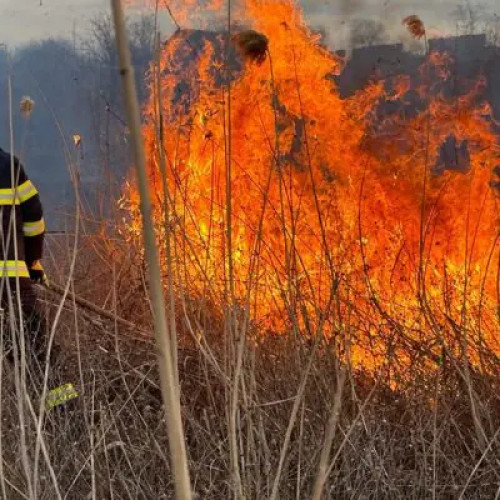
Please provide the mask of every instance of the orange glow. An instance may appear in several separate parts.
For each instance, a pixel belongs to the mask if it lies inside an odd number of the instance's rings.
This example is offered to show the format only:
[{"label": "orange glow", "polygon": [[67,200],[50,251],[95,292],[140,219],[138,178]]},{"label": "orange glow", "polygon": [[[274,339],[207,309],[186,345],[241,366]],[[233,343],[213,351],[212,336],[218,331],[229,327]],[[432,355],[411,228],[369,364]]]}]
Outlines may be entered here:
[{"label": "orange glow", "polygon": [[[246,0],[234,16],[268,37],[270,57],[260,66],[247,61],[241,70],[231,70],[232,83],[230,92],[233,254],[237,301],[249,301],[252,318],[263,332],[278,332],[288,327],[293,310],[306,331],[305,309],[318,325],[318,310],[328,311],[325,329],[328,334],[351,331],[353,360],[370,367],[380,365],[387,356],[387,340],[398,334],[412,347],[415,341],[437,354],[444,340],[452,351],[463,347],[455,331],[467,331],[468,345],[486,345],[498,353],[497,285],[498,259],[498,196],[490,186],[493,168],[500,163],[498,140],[490,128],[490,110],[478,100],[481,80],[469,94],[449,101],[434,86],[449,79],[449,55],[432,53],[422,68],[419,94],[429,106],[409,118],[400,114],[377,122],[373,117],[380,102],[406,98],[411,86],[408,78],[398,78],[387,93],[383,82],[373,84],[342,100],[332,76],[342,71],[342,61],[321,45],[321,39],[306,27],[301,10],[290,0]],[[228,72],[223,59],[224,35],[209,37],[200,51],[178,33],[164,46],[161,56],[162,105],[170,200],[175,210],[168,223],[175,233],[175,264],[177,281],[193,295],[208,295],[221,302],[227,281],[226,188],[229,97],[226,85],[221,84]],[[158,159],[154,79],[151,75],[151,100],[144,110],[146,120],[144,130],[160,245],[164,249],[164,194]],[[445,168],[439,174],[432,169],[448,136],[468,141],[471,168],[466,172]],[[123,198],[133,220],[124,230],[132,240],[139,236],[138,196],[132,179]],[[337,279],[339,306],[332,306],[330,292]],[[433,77],[432,92],[426,74]]]}]

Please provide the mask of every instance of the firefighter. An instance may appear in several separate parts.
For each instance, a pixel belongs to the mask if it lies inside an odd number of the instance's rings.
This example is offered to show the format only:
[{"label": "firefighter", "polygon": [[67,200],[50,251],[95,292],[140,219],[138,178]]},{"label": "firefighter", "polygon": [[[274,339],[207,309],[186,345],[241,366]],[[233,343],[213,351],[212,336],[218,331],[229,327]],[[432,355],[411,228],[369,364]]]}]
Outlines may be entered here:
[{"label": "firefighter", "polygon": [[[43,315],[37,304],[37,298],[34,283],[48,286],[48,281],[41,262],[43,251],[45,228],[42,205],[38,191],[27,176],[19,160],[0,148],[0,214],[1,219],[0,258],[0,295],[5,328],[11,332],[17,318],[22,316],[24,324],[21,329],[18,325],[13,329],[17,332],[24,331],[27,363],[34,379],[40,381],[47,359],[46,338],[46,326]],[[76,389],[70,384],[49,390],[46,407],[50,409],[77,396]],[[11,313],[17,311],[19,302],[22,309],[22,315],[14,314],[14,322]]]}]

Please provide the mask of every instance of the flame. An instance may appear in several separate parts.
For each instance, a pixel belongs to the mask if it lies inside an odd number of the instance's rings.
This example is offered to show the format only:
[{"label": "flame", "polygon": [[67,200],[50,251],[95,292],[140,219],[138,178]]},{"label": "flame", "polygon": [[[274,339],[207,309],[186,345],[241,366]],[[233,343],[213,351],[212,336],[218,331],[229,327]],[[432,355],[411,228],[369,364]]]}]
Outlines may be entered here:
[{"label": "flame", "polygon": [[[392,340],[398,334],[411,349],[418,345],[437,356],[445,343],[448,350],[465,349],[456,331],[466,331],[467,345],[484,346],[499,353],[497,338],[498,196],[490,185],[495,166],[500,164],[498,140],[491,128],[491,111],[479,101],[484,82],[479,80],[468,94],[449,100],[442,88],[451,75],[449,55],[431,53],[421,68],[417,112],[380,117],[379,108],[391,100],[414,101],[409,78],[374,83],[347,99],[341,99],[334,77],[342,71],[343,61],[322,46],[320,37],[307,28],[301,10],[291,0],[247,0],[239,7],[238,20],[269,39],[268,59],[237,64],[233,52],[226,61],[226,35],[206,34],[203,41],[190,38],[193,32],[177,32],[163,48],[160,60],[164,149],[167,161],[168,193],[164,192],[158,157],[158,115],[154,64],[150,76],[151,98],[144,110],[144,130],[160,248],[169,227],[175,234],[175,267],[179,284],[192,294],[209,295],[215,303],[224,299],[228,278],[226,186],[229,153],[231,164],[232,237],[236,298],[249,304],[252,316],[262,332],[278,332],[288,327],[295,313],[306,334],[312,317],[333,337],[350,332],[352,361],[369,367],[379,365],[395,353]],[[449,137],[457,144],[466,144],[470,155],[464,172],[444,160],[441,171],[434,167]],[[122,201],[131,216],[124,230],[131,240],[139,237],[138,195],[132,178]],[[170,219],[165,221],[164,196],[170,201]],[[332,290],[339,297],[337,309],[332,306]],[[412,356],[400,347],[400,361]],[[465,348],[470,357],[476,359],[478,350]]]}]

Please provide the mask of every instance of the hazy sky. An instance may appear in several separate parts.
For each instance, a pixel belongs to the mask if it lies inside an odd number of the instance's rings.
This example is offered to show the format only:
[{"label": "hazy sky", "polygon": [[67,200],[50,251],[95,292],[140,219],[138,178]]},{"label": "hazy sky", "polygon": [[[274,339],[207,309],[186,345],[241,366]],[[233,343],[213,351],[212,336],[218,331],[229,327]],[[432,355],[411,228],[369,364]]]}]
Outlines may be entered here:
[{"label": "hazy sky", "polygon": [[109,0],[0,0],[0,41],[13,46],[51,37],[71,37],[75,26],[78,32],[82,33],[88,20],[100,12],[109,10]]},{"label": "hazy sky", "polygon": [[[17,45],[53,36],[71,37],[74,29],[80,35],[84,35],[86,25],[89,19],[109,9],[109,0],[40,0],[25,0],[0,0],[0,43],[6,43],[10,45]],[[391,26],[400,26],[400,21],[406,14],[417,13],[422,17],[431,31],[435,30],[445,34],[451,30],[453,25],[450,21],[450,13],[465,1],[441,0],[301,0],[305,4],[313,24],[317,26],[322,25],[334,32],[339,30],[339,17],[351,18],[358,17],[379,18]],[[500,0],[470,0],[472,4],[480,3],[492,10],[500,11]]]}]

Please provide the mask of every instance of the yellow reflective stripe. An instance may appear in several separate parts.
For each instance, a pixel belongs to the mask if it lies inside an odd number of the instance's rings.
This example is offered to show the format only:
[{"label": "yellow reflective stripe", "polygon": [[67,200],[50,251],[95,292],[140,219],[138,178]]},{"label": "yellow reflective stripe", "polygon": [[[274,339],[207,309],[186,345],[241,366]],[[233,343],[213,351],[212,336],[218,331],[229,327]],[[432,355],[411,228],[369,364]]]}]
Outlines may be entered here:
[{"label": "yellow reflective stripe", "polygon": [[19,203],[19,199],[16,193],[16,190],[12,188],[7,188],[5,189],[0,189],[0,205],[14,205],[12,204],[18,205]]},{"label": "yellow reflective stripe", "polygon": [[26,263],[23,261],[14,261],[16,260],[8,261],[4,261],[0,260],[0,277],[24,277],[29,278],[29,272]]},{"label": "yellow reflective stripe", "polygon": [[41,220],[34,222],[27,222],[23,223],[23,232],[25,236],[30,237],[37,236],[45,232],[45,222],[43,218]]},{"label": "yellow reflective stripe", "polygon": [[37,194],[38,194],[38,192],[34,185],[33,185],[29,179],[22,184],[17,187],[17,195],[20,201],[20,203],[23,203],[31,198]]},{"label": "yellow reflective stripe", "polygon": [[79,397],[79,393],[75,388],[73,384],[69,383],[49,391],[46,397],[45,406],[47,411],[49,411],[55,407],[65,403],[68,401]]}]

